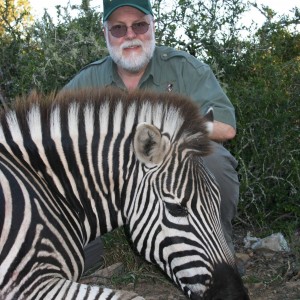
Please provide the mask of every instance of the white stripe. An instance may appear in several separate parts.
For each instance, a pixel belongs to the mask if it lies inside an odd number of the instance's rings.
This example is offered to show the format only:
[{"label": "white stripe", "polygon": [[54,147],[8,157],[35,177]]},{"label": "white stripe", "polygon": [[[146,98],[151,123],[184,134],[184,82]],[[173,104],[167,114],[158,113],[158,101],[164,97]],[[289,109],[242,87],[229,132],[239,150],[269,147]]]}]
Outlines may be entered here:
[{"label": "white stripe", "polygon": [[[45,149],[42,143],[43,138],[42,135],[43,135],[42,128],[40,110],[40,108],[36,105],[32,107],[27,116],[27,120],[30,133],[31,137],[35,144],[38,150],[39,155],[46,167],[46,171],[49,176],[53,179],[55,185],[61,194],[65,196],[65,192],[63,187],[59,179],[56,175],[52,170],[46,154]],[[40,175],[45,176],[40,173]]]},{"label": "white stripe", "polygon": [[[68,111],[68,121],[67,119],[69,133],[72,140],[72,145],[73,145],[76,164],[78,167],[81,179],[82,179],[85,191],[89,200],[90,199],[92,198],[84,172],[85,167],[83,167],[82,162],[80,155],[79,143],[80,145],[79,136],[78,126],[79,120],[78,114],[79,112],[79,108],[78,104],[74,103],[70,106],[70,107]],[[84,222],[84,226],[87,236],[87,240],[89,240],[91,233],[91,228],[89,222],[85,216]],[[85,199],[80,199],[78,195],[77,199],[83,201],[85,201]],[[77,186],[74,179],[74,184]],[[73,181],[73,177],[72,175],[72,179]]]},{"label": "white stripe", "polygon": [[[108,127],[109,119],[109,104],[110,103],[106,102],[100,107],[99,111],[100,137],[99,141],[98,158],[98,163],[100,180],[102,184],[102,187],[104,191],[104,193],[108,194],[109,192],[109,186],[108,188],[104,179],[103,171],[102,166],[102,159],[107,159],[102,157],[103,155],[103,145],[104,141],[109,129]],[[105,224],[106,222],[108,228],[112,227],[110,218],[110,214],[108,205],[107,200],[106,198],[103,198],[102,203],[101,202],[105,215]]]},{"label": "white stripe", "polygon": [[153,125],[160,129],[161,129],[162,125],[163,115],[163,104],[161,103],[156,103],[154,106],[152,103],[152,113]]},{"label": "white stripe", "polygon": [[0,124],[0,143],[2,144],[6,144],[6,140],[3,130],[2,124]]},{"label": "white stripe", "polygon": [[138,123],[146,122],[147,123],[151,123],[152,113],[152,106],[150,102],[145,102],[140,109],[140,111],[138,113]]},{"label": "white stripe", "polygon": [[[54,298],[53,298],[56,293],[61,289],[64,284],[66,280],[64,279],[62,279],[58,281],[53,287],[50,292],[46,294],[47,298],[45,299],[56,299]],[[53,280],[56,280],[56,278],[53,278]]]},{"label": "white stripe", "polygon": [[56,105],[51,112],[50,117],[50,127],[51,137],[55,142],[55,146],[62,163],[67,176],[71,185],[73,191],[77,199],[80,199],[76,183],[72,174],[69,169],[69,168],[65,154],[63,148],[61,138],[61,131],[60,124],[61,126],[60,112],[60,108]]},{"label": "white stripe", "polygon": [[23,136],[21,132],[16,114],[16,112],[14,111],[9,111],[6,115],[8,126],[12,136],[12,138],[14,141],[19,147],[19,148],[23,155],[24,160],[28,162],[30,165],[30,161],[29,159],[28,154],[24,147],[24,143]]},{"label": "white stripe", "polygon": [[[6,274],[6,272],[9,268],[19,253],[22,246],[25,242],[25,238],[29,229],[31,224],[32,210],[30,198],[26,188],[19,178],[15,177],[16,179],[21,190],[22,190],[24,202],[24,210],[22,223],[19,230],[17,235],[11,248],[8,254],[5,258],[0,266],[0,274]],[[15,276],[18,276],[18,267],[16,270]],[[0,284],[2,284],[4,278],[0,278]],[[11,198],[8,200],[12,203],[13,199]],[[5,287],[9,288],[10,284]],[[11,192],[7,196],[11,196]],[[12,278],[11,281],[12,281],[16,278]],[[1,291],[4,293],[6,290]]]},{"label": "white stripe", "polygon": [[[100,161],[99,162],[99,167],[101,167],[102,154],[103,148],[103,144],[108,131],[109,115],[109,104],[110,103],[106,102],[100,107],[99,111],[100,137],[99,144],[100,146],[98,150],[98,157]],[[108,191],[108,187],[106,185],[103,175],[103,171],[100,171],[100,179],[103,186],[104,191],[107,195]]]},{"label": "white stripe", "polygon": [[[7,241],[7,238],[11,230],[12,220],[12,212],[13,208],[11,190],[10,186],[8,181],[2,172],[1,170],[0,173],[0,181],[2,189],[4,194],[5,202],[4,214],[5,216],[3,229],[0,236],[0,249],[3,249],[4,245]],[[4,264],[0,265],[0,274],[5,274],[5,268]],[[4,277],[5,276],[0,276],[0,285],[2,284]]]},{"label": "white stripe", "polygon": [[[36,254],[36,247],[40,239],[40,235],[42,230],[43,230],[43,226],[40,224],[38,224],[35,229],[35,234],[33,242],[28,252],[27,252],[25,256],[24,254],[21,261],[18,265],[14,270],[14,276],[11,277],[9,281],[6,285],[6,289],[12,287],[14,287],[14,289],[10,290],[9,296],[13,298],[14,300],[14,295],[19,292],[19,288],[24,285],[27,280],[32,276],[34,276],[33,271],[33,267],[31,270],[26,276],[25,275],[16,287],[15,283],[19,277],[20,271],[21,273],[28,263]],[[19,228],[23,229],[22,227]],[[26,236],[25,233],[24,236]]]},{"label": "white stripe", "polygon": [[[55,286],[59,279],[55,277],[53,279],[49,279],[49,274],[46,274],[39,277],[29,286],[26,289],[23,293],[24,294],[28,291],[30,291],[30,299],[38,300],[43,299],[41,300],[46,300],[43,294],[44,294],[45,290],[50,290]],[[37,285],[39,289],[33,290],[33,286],[34,286],[38,283],[36,282],[40,283]],[[57,276],[57,274],[52,275],[55,276]],[[48,277],[44,279],[43,280],[44,277]]]},{"label": "white stripe", "polygon": [[[49,229],[56,237],[63,246],[65,243],[66,236],[71,237],[72,237],[72,235],[65,227],[62,221],[58,218],[57,217],[57,221],[60,225],[62,229],[61,233],[49,220],[42,209],[38,201],[39,200],[35,200],[35,203],[37,207],[39,214]],[[67,254],[71,261],[74,271],[73,275],[68,268],[64,268],[64,272],[65,272],[67,277],[70,278],[77,278],[81,275],[79,272],[78,265],[70,248],[64,248],[67,253]],[[70,242],[75,252],[77,257],[81,258],[81,262],[83,265],[83,260],[81,252],[76,245],[73,239],[69,239]],[[48,212],[49,207],[44,211],[46,211],[48,215],[49,210]],[[63,262],[62,266],[66,265]],[[46,205],[46,203],[43,204]]]},{"label": "white stripe", "polygon": [[[123,106],[121,101],[116,105],[113,117],[113,134],[111,144],[109,148],[108,156],[109,170],[110,191],[110,194],[113,206],[114,206],[114,210],[117,211],[118,210],[116,202],[116,196],[114,190],[115,184],[113,171],[114,167],[114,164],[119,163],[113,161],[114,142],[115,142],[117,137],[121,130],[121,124],[123,112]],[[109,230],[113,229],[111,225],[109,229]]]},{"label": "white stripe", "polygon": [[[80,167],[80,168],[88,198],[92,200],[90,203],[93,211],[96,217],[97,230],[96,235],[99,236],[100,234],[100,229],[99,218],[96,207],[95,203],[95,199],[93,199],[87,180],[84,174],[84,169],[87,167],[92,178],[94,186],[98,194],[103,198],[99,186],[96,181],[93,163],[92,160],[92,140],[94,133],[94,128],[95,130],[94,124],[95,120],[94,119],[95,109],[94,111],[94,106],[90,105],[86,105],[84,111],[85,133],[87,141],[86,149],[88,162],[88,166],[84,167],[79,159],[77,163]],[[75,157],[78,159],[80,158]],[[78,151],[79,153],[79,148]]]},{"label": "white stripe", "polygon": [[167,110],[165,110],[165,119],[163,131],[164,132],[170,133],[171,137],[172,142],[173,141],[182,125],[184,121],[177,108],[171,107]]}]

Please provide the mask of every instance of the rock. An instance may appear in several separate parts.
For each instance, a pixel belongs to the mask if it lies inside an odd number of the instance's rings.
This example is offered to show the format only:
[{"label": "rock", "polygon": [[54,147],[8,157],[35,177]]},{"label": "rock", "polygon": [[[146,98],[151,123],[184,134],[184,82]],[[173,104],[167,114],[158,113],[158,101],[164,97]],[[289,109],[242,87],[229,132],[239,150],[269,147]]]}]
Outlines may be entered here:
[{"label": "rock", "polygon": [[235,253],[235,261],[237,269],[241,277],[245,276],[246,272],[246,267],[247,263],[250,259],[250,256],[248,254],[240,253]]},{"label": "rock", "polygon": [[289,246],[288,246],[287,242],[283,236],[282,233],[276,233],[262,239],[254,237],[251,237],[250,233],[248,233],[246,237],[244,239],[244,245],[246,248],[250,248],[254,250],[270,250],[276,252],[289,252],[290,250]]},{"label": "rock", "polygon": [[237,259],[238,260],[244,263],[244,264],[248,262],[250,259],[251,258],[249,254],[243,253],[235,253],[235,255]]}]

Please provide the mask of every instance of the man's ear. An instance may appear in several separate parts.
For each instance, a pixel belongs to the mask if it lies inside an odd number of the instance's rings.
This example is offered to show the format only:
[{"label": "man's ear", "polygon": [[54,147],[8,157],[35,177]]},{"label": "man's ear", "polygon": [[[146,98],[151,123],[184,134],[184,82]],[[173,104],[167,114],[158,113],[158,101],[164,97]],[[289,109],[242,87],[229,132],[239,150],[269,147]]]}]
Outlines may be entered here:
[{"label": "man's ear", "polygon": [[105,39],[106,40],[108,32],[106,31],[108,30],[107,25],[107,21],[104,21],[103,24],[100,25],[104,28],[102,28],[103,35]]},{"label": "man's ear", "polygon": [[161,163],[164,159],[170,148],[170,140],[166,137],[162,135],[158,128],[151,124],[141,123],[137,125],[133,140],[133,146],[135,154],[138,160],[144,164],[149,167],[153,167]]}]

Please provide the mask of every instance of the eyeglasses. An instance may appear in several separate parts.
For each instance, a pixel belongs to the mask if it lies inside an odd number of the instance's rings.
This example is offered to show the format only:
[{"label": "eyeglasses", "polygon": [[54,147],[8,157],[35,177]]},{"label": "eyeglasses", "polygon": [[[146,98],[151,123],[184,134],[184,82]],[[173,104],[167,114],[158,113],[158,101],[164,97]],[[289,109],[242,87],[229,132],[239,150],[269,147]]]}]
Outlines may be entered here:
[{"label": "eyeglasses", "polygon": [[116,25],[112,26],[109,30],[114,37],[119,38],[124,37],[127,33],[127,29],[131,27],[134,33],[137,34],[143,34],[147,32],[149,28],[150,24],[149,24],[146,22],[137,22],[139,23],[135,23],[131,26],[121,25]]}]

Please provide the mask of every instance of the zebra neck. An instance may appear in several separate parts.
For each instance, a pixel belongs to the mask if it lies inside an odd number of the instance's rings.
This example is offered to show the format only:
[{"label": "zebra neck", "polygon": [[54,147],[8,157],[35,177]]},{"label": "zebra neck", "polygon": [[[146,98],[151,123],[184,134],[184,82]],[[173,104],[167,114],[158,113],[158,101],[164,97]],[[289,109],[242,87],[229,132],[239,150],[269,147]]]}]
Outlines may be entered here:
[{"label": "zebra neck", "polygon": [[[105,107],[101,107],[97,113],[90,106],[81,111],[77,105],[71,103],[68,110],[61,110],[58,105],[48,113],[48,117],[43,117],[44,113],[39,106],[32,106],[26,116],[18,116],[14,110],[6,114],[6,121],[1,123],[0,130],[0,141],[12,162],[23,167],[24,172],[30,173],[32,178],[45,188],[51,195],[52,199],[63,213],[73,214],[73,218],[82,231],[83,240],[86,241],[120,226],[123,225],[122,202],[126,197],[127,180],[135,166],[131,145],[131,134],[133,125],[121,128],[122,118],[118,123],[109,117]],[[100,116],[96,121],[95,115]]]}]

